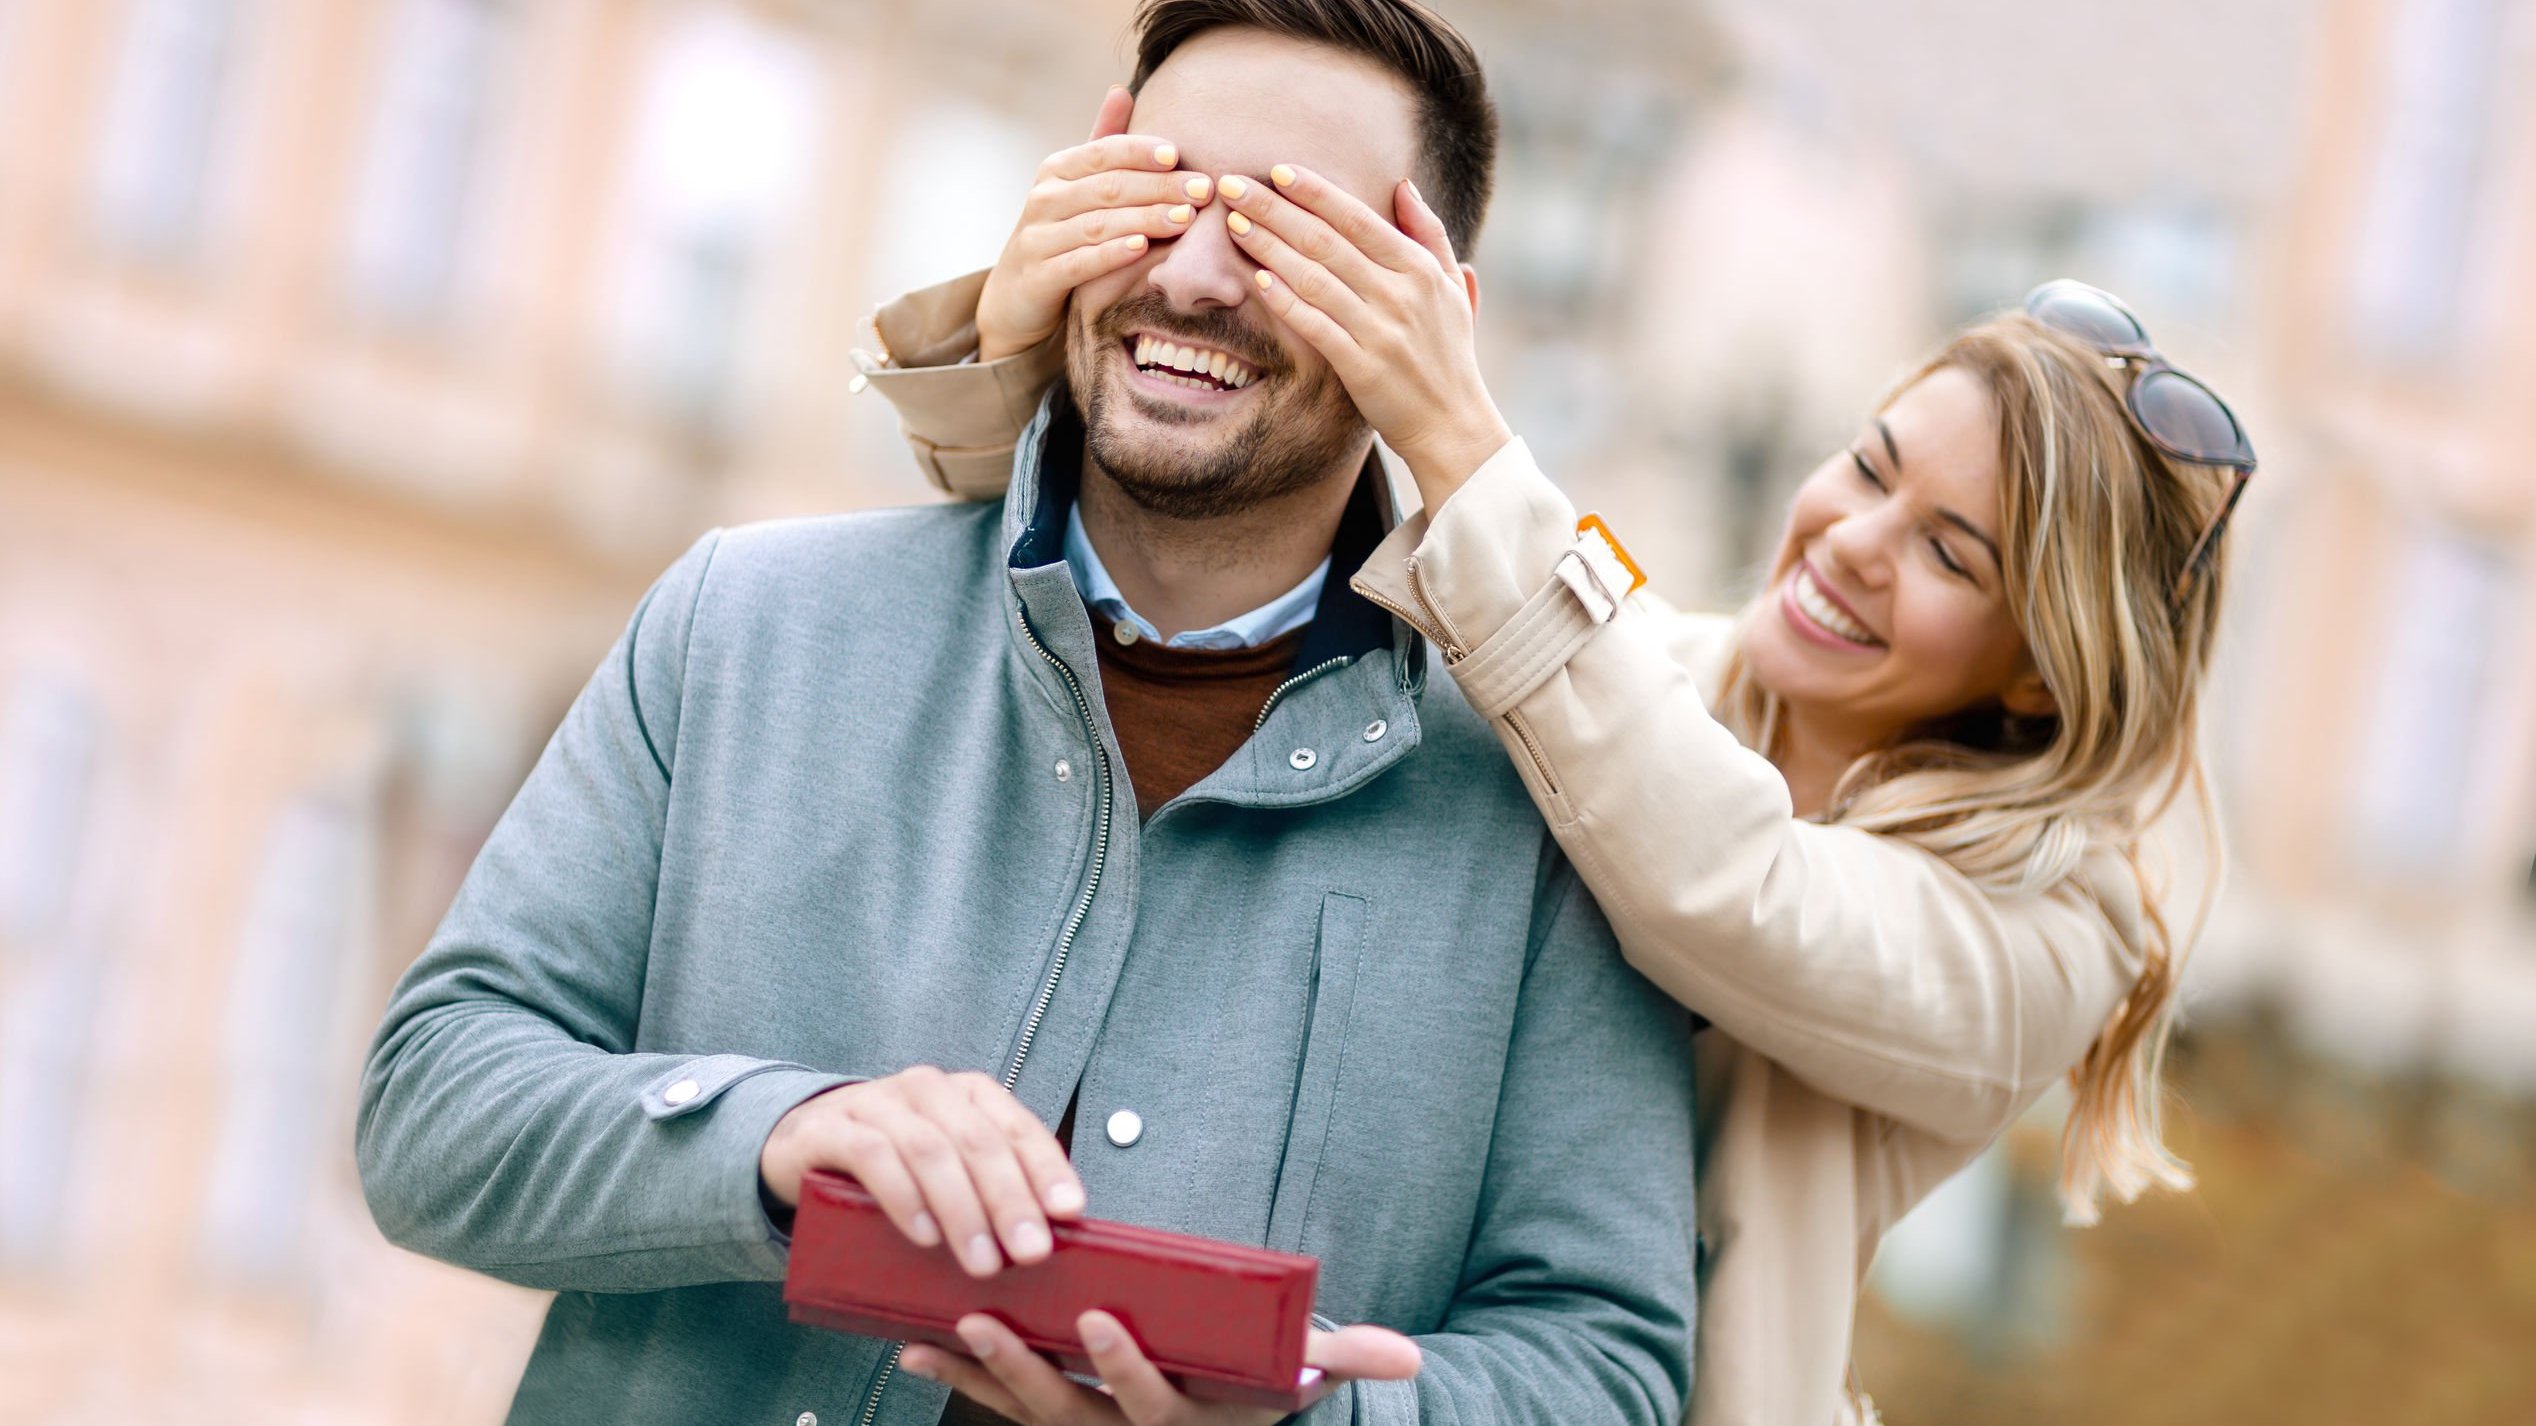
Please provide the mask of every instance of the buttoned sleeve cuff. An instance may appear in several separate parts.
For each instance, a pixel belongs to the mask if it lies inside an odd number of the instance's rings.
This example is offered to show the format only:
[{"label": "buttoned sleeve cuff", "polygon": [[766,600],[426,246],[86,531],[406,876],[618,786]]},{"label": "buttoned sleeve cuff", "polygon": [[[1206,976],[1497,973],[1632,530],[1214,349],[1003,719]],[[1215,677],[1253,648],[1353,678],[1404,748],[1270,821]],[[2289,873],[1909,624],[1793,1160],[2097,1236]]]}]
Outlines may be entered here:
[{"label": "buttoned sleeve cuff", "polygon": [[1436,510],[1406,520],[1374,553],[1356,579],[1358,591],[1399,611],[1444,650],[1453,674],[1476,711],[1492,719],[1511,711],[1578,652],[1627,603],[1635,573],[1600,533],[1580,533],[1574,505],[1539,469],[1525,442],[1517,437],[1494,455]]},{"label": "buttoned sleeve cuff", "polygon": [[1035,415],[1045,390],[1064,372],[1062,332],[1026,351],[990,361],[973,360],[978,348],[975,312],[987,275],[982,271],[897,298],[874,313],[870,323],[883,349],[854,353],[861,381],[890,401],[919,468],[936,488],[964,499],[999,499],[1009,482],[1013,448]]},{"label": "buttoned sleeve cuff", "polygon": [[731,1280],[773,1280],[784,1275],[790,1242],[788,1233],[769,1216],[759,1190],[758,1166],[766,1139],[788,1111],[810,1098],[844,1084],[859,1082],[859,1077],[822,1072],[798,1065],[734,1055],[713,1055],[682,1062],[653,1077],[638,1091],[643,1114],[666,1134],[700,1136],[725,1146],[716,1156],[731,1166],[728,1178],[708,1195],[712,1237],[719,1241]]}]

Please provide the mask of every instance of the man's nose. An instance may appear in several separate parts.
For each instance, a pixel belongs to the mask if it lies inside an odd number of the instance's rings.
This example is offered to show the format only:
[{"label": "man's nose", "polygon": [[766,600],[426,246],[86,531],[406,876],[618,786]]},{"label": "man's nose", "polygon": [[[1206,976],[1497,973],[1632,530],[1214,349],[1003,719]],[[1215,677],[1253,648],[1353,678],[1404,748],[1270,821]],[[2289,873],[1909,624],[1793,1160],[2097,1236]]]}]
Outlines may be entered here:
[{"label": "man's nose", "polygon": [[1150,281],[1178,311],[1237,308],[1252,295],[1251,262],[1233,240],[1225,225],[1230,210],[1218,201],[1201,210],[1189,228],[1162,247],[1160,258],[1147,273]]}]

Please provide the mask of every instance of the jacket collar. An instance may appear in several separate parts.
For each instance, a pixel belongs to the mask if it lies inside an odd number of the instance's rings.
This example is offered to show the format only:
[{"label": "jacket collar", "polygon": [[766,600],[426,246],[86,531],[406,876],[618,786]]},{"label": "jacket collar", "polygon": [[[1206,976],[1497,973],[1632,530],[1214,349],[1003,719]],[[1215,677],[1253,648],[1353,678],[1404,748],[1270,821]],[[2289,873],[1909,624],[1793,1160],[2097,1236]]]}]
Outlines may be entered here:
[{"label": "jacket collar", "polygon": [[[1332,567],[1295,662],[1297,674],[1340,658],[1353,659],[1389,646],[1403,671],[1424,669],[1420,635],[1352,588],[1346,576],[1363,566],[1398,519],[1379,457],[1369,454],[1332,543]],[[1009,566],[1016,574],[1065,563],[1064,529],[1081,484],[1084,429],[1066,386],[1061,380],[1044,395],[1039,411],[1016,445],[1013,478],[1004,511],[1004,540]],[[1402,686],[1414,691],[1422,679],[1403,673]]]},{"label": "jacket collar", "polygon": [[[1422,740],[1418,703],[1425,684],[1426,643],[1416,631],[1349,587],[1346,579],[1380,543],[1396,516],[1386,471],[1371,455],[1333,540],[1333,567],[1290,679],[1265,709],[1257,732],[1227,763],[1169,804],[1215,801],[1254,806],[1299,806],[1344,797],[1409,755]],[[1084,430],[1063,383],[1052,388],[1018,443],[1000,531],[1013,598],[1007,623],[1027,677],[1071,717],[1073,696],[1083,696],[1111,759],[1119,756],[1099,691],[1096,638],[1062,550],[1065,519],[1080,484]]]}]

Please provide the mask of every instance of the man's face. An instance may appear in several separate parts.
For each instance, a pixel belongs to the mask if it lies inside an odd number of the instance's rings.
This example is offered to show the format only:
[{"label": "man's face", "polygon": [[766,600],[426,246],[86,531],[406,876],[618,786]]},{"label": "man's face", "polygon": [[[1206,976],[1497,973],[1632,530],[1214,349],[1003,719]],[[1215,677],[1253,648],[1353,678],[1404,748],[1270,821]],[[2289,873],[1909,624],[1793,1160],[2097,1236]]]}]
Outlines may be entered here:
[{"label": "man's face", "polygon": [[[1177,238],[1155,241],[1140,262],[1077,289],[1067,330],[1068,379],[1085,416],[1092,457],[1130,497],[1158,513],[1192,519],[1224,515],[1315,484],[1362,446],[1367,429],[1327,361],[1258,302],[1253,265],[1224,228],[1229,209],[1214,202]],[[1139,96],[1130,129],[1177,143],[1183,168],[1260,183],[1280,161],[1306,165],[1386,215],[1395,183],[1410,175],[1418,154],[1413,98],[1404,82],[1368,58],[1255,30],[1226,28],[1189,40],[1155,71]],[[1193,347],[1209,374],[1189,376]],[[1224,357],[1224,376],[1213,375],[1215,355]]]}]

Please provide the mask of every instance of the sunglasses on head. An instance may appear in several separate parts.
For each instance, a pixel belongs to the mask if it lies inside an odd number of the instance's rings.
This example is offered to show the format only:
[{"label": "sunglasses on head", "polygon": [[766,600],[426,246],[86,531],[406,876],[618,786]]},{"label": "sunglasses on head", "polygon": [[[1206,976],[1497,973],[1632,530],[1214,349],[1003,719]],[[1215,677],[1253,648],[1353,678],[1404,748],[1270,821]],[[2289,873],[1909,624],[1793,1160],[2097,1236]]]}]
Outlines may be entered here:
[{"label": "sunglasses on head", "polygon": [[2237,474],[2228,496],[2194,542],[2169,598],[2180,607],[2206,564],[2257,463],[2249,438],[2228,405],[2206,385],[2173,366],[2158,352],[2138,318],[2112,294],[2071,279],[2055,279],[2034,289],[2025,299],[2024,310],[2037,321],[2079,339],[2106,356],[2119,360],[2130,374],[2126,405],[2136,426],[2153,447],[2180,461],[2233,469]]}]

